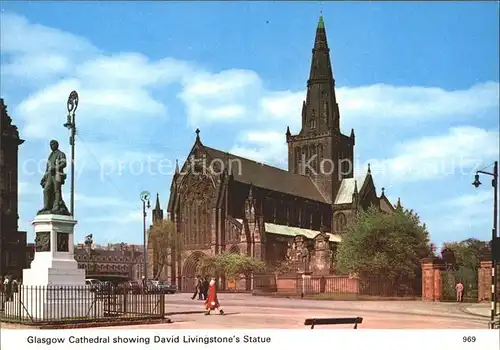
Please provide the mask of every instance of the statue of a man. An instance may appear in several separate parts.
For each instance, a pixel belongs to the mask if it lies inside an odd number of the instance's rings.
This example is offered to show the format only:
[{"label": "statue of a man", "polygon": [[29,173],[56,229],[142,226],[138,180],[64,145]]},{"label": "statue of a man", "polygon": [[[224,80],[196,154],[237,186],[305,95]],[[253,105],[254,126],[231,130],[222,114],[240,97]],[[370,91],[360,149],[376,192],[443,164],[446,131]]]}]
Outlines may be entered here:
[{"label": "statue of a man", "polygon": [[65,182],[66,176],[64,169],[67,165],[65,153],[59,150],[59,143],[55,140],[50,140],[50,147],[52,151],[47,160],[46,171],[41,180],[41,185],[43,189],[44,199],[44,207],[37,214],[49,214],[70,215],[70,214],[62,198],[62,186]]}]

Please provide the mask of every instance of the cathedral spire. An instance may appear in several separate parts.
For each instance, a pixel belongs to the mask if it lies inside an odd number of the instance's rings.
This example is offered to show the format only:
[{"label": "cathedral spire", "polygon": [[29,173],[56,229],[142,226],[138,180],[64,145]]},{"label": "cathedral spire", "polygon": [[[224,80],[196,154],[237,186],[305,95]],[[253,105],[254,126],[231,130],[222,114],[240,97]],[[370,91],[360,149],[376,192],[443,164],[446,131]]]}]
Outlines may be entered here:
[{"label": "cathedral spire", "polygon": [[325,24],[322,16],[320,16],[317,26],[313,49],[312,50],[312,58],[309,79],[307,83],[308,87],[306,99],[304,102],[302,112],[302,131],[317,133],[323,133],[332,130],[339,130],[339,115],[334,86],[335,86],[330,58],[330,50],[328,47]]}]

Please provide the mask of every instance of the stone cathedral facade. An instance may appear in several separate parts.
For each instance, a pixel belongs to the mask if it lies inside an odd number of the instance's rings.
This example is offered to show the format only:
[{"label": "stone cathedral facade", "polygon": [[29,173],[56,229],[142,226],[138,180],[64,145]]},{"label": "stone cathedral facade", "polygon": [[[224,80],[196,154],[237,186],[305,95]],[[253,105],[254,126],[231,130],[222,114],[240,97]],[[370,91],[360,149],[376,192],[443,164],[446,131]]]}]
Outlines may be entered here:
[{"label": "stone cathedral facade", "polygon": [[[288,145],[288,171],[266,165],[212,148],[203,143],[198,130],[188,158],[181,167],[177,167],[172,180],[167,212],[169,217],[184,236],[185,246],[182,257],[173,263],[165,277],[180,285],[183,290],[191,290],[198,263],[203,257],[226,252],[245,254],[264,260],[270,265],[275,265],[286,259],[293,259],[298,262],[299,269],[321,274],[330,274],[330,258],[345,232],[350,221],[359,209],[375,205],[386,211],[392,211],[393,207],[382,191],[381,196],[377,195],[370,169],[356,177],[352,168],[354,157],[355,134],[353,129],[346,135],[340,131],[340,110],[337,102],[325,27],[321,16],[316,31],[306,98],[302,105],[302,126],[298,134],[293,135],[287,126],[284,137]],[[153,219],[163,217],[158,201]]]}]

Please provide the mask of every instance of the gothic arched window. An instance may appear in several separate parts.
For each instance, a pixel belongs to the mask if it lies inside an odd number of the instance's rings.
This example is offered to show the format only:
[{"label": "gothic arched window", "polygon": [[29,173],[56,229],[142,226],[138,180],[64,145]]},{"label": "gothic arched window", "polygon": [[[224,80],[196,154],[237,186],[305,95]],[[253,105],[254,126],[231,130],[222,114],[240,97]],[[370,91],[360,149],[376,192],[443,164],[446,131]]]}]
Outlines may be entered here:
[{"label": "gothic arched window", "polygon": [[335,229],[336,232],[341,232],[345,231],[347,224],[347,219],[344,213],[338,213],[335,217],[334,221]]}]

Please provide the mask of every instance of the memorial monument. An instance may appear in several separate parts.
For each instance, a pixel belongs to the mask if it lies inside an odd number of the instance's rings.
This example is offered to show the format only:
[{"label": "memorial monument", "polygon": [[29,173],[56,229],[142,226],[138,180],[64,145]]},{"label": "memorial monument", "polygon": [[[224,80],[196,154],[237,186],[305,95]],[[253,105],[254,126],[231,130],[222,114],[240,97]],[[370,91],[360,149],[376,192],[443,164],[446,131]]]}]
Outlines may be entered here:
[{"label": "memorial monument", "polygon": [[[71,318],[84,318],[91,314],[95,316],[102,313],[104,306],[93,297],[93,292],[85,285],[85,269],[79,269],[74,256],[74,229],[77,222],[68,209],[63,198],[62,189],[67,176],[64,171],[67,166],[66,154],[59,149],[59,142],[52,139],[49,144],[51,152],[48,157],[45,172],[40,182],[43,192],[43,207],[39,210],[32,223],[35,233],[35,254],[29,269],[23,269],[23,282],[18,292],[10,302],[14,304],[5,308],[6,312],[20,310],[24,315],[16,315],[33,319],[56,320]],[[71,109],[68,101],[68,112],[74,114],[75,104]],[[70,95],[70,99],[78,98],[75,91]],[[74,174],[72,163],[72,175]]]},{"label": "memorial monument", "polygon": [[77,263],[74,258],[74,228],[77,222],[68,210],[62,196],[62,187],[65,183],[66,175],[63,171],[66,167],[66,155],[59,148],[59,143],[54,139],[50,143],[51,152],[47,161],[46,171],[42,178],[40,183],[43,189],[44,205],[32,222],[35,230],[35,255],[30,268],[23,271],[23,286],[44,286],[48,285],[69,286],[85,286],[85,271],[78,268]]}]

